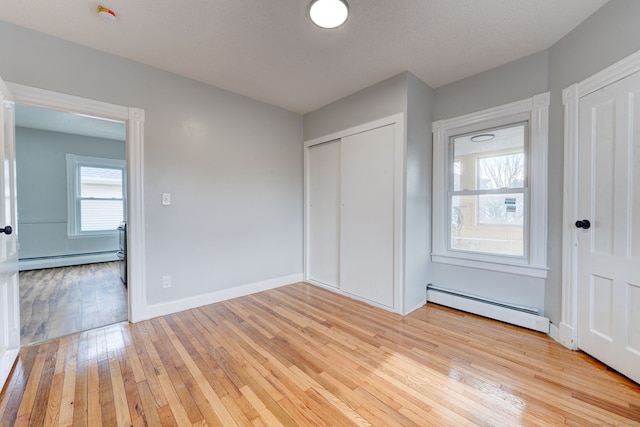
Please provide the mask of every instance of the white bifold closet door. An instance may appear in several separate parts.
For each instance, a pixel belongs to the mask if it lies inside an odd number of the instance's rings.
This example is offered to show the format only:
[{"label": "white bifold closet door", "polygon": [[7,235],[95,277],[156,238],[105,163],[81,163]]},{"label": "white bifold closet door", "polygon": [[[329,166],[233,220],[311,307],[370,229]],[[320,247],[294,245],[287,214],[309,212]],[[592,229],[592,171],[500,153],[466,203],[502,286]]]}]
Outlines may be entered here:
[{"label": "white bifold closet door", "polygon": [[340,140],[336,140],[309,147],[308,154],[308,231],[307,236],[308,264],[307,269],[308,279],[333,287],[339,287],[339,262],[340,250],[339,246],[340,188]]},{"label": "white bifold closet door", "polygon": [[394,308],[394,189],[395,135],[394,124],[343,137],[341,147],[341,205],[340,228],[340,287],[343,291],[388,307]]}]

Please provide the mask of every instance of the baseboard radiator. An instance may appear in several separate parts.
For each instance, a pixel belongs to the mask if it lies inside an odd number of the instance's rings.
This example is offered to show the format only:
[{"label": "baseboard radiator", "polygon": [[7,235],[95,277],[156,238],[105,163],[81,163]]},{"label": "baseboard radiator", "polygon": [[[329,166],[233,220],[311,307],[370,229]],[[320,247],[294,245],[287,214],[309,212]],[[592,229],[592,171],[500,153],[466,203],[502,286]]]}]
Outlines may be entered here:
[{"label": "baseboard radiator", "polygon": [[118,260],[115,251],[107,251],[109,252],[104,252],[85,254],[65,255],[49,257],[19,259],[19,271],[61,267],[88,264],[103,262],[116,261]]},{"label": "baseboard radiator", "polygon": [[504,303],[497,301],[481,297],[439,287],[429,284],[427,287],[427,302],[430,302],[489,318],[549,334],[550,326],[549,318],[539,315],[538,309]]}]

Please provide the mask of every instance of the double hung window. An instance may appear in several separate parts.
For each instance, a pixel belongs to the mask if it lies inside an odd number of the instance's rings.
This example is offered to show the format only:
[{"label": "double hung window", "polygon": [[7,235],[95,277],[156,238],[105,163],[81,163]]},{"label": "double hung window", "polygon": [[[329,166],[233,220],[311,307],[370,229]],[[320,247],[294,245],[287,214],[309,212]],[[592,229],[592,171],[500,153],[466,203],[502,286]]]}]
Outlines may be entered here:
[{"label": "double hung window", "polygon": [[68,196],[68,235],[75,236],[115,233],[119,224],[124,220],[126,208],[125,185],[125,160],[120,160],[80,156],[67,154]]},{"label": "double hung window", "polygon": [[453,162],[453,177],[449,183],[448,200],[450,207],[451,224],[449,249],[518,257],[525,256],[525,240],[528,211],[527,185],[528,179],[526,147],[527,123],[520,123],[501,128],[484,129],[479,132],[451,137],[450,148],[453,152],[450,157]]},{"label": "double hung window", "polygon": [[529,99],[451,119],[434,122],[434,177],[433,246],[432,261],[546,278],[546,215],[547,171],[548,93]]}]

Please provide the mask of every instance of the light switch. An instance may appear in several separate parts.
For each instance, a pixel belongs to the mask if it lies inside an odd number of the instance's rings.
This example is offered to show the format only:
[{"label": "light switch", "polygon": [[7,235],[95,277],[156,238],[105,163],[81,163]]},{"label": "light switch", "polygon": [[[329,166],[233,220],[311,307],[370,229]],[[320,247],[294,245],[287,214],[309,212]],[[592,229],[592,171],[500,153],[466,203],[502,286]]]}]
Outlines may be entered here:
[{"label": "light switch", "polygon": [[162,205],[170,205],[171,203],[171,193],[162,193]]}]

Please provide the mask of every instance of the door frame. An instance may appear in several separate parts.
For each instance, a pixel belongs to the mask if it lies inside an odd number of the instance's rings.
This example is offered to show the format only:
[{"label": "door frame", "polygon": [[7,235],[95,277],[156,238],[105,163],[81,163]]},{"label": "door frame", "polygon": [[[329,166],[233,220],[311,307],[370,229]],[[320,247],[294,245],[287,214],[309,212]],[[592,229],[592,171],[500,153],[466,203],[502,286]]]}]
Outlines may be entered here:
[{"label": "door frame", "polygon": [[143,109],[132,107],[127,107],[103,102],[8,82],[6,83],[14,97],[15,103],[92,116],[122,121],[126,123],[127,212],[128,234],[127,238],[128,268],[128,320],[133,323],[146,319],[146,293],[145,242],[144,188],[143,184],[144,170],[144,127],[145,113]]},{"label": "door frame", "polygon": [[640,50],[584,80],[563,89],[564,120],[564,177],[563,192],[562,281],[562,308],[561,321],[559,325],[559,342],[570,349],[576,350],[578,346],[578,283],[577,279],[578,257],[578,233],[574,223],[578,218],[578,193],[579,107],[579,102],[581,98],[640,71]]}]

